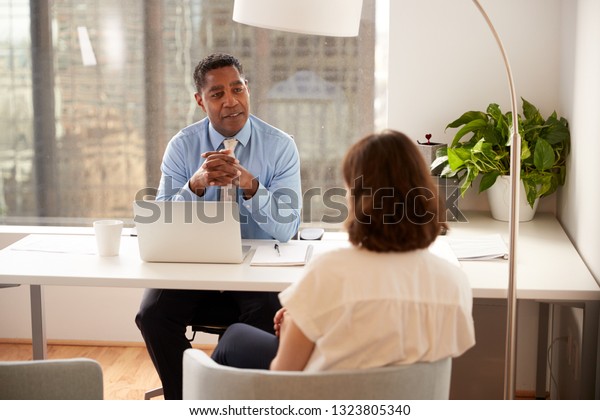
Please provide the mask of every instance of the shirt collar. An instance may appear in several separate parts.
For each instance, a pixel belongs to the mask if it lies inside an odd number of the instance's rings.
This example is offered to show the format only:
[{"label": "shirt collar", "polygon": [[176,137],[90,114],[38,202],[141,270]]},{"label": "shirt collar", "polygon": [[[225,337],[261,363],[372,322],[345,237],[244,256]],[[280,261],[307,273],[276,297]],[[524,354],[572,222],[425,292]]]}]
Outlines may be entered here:
[{"label": "shirt collar", "polygon": [[[244,126],[234,137],[245,147],[248,143],[250,139],[251,135],[252,128],[251,119],[249,118]],[[225,138],[223,135],[217,132],[209,120],[209,138],[214,150],[218,150],[222,143]]]}]

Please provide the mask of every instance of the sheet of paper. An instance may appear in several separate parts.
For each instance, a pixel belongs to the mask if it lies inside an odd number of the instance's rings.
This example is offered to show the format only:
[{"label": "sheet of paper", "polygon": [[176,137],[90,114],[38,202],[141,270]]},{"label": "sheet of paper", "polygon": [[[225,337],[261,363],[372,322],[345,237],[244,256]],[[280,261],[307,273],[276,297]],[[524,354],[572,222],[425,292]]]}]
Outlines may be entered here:
[{"label": "sheet of paper", "polygon": [[305,265],[308,261],[312,253],[312,245],[296,244],[277,244],[279,248],[279,252],[273,245],[264,245],[258,246],[252,258],[251,263],[252,266],[298,266]]},{"label": "sheet of paper", "polygon": [[92,255],[97,253],[95,237],[87,235],[70,235],[58,236],[54,235],[46,237],[45,235],[30,235],[17,242],[10,246],[10,250],[21,251],[32,251],[57,253],[88,254]]},{"label": "sheet of paper", "polygon": [[500,234],[492,234],[490,235],[484,235],[457,237],[448,236],[448,243],[456,255],[459,260],[479,260],[508,259],[508,248]]}]

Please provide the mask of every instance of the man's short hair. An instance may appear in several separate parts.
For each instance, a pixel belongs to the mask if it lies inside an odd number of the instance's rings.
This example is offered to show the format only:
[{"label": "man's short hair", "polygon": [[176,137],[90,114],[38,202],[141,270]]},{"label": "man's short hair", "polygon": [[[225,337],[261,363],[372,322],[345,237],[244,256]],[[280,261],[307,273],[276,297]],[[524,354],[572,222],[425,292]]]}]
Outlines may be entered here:
[{"label": "man's short hair", "polygon": [[209,71],[225,67],[231,66],[235,67],[243,78],[244,76],[243,67],[237,58],[229,54],[217,52],[209,55],[200,61],[195,68],[193,76],[197,92],[200,92],[205,85],[206,81],[206,75]]}]

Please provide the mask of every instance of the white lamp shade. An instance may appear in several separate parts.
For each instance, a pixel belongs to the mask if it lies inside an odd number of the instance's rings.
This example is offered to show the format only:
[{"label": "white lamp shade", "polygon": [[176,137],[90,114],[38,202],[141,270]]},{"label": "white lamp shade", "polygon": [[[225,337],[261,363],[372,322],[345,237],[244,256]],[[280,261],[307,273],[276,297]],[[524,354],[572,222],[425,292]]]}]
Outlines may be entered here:
[{"label": "white lamp shade", "polygon": [[235,0],[233,14],[233,21],[253,26],[269,29],[315,35],[349,37],[358,36],[362,5],[362,0]]}]

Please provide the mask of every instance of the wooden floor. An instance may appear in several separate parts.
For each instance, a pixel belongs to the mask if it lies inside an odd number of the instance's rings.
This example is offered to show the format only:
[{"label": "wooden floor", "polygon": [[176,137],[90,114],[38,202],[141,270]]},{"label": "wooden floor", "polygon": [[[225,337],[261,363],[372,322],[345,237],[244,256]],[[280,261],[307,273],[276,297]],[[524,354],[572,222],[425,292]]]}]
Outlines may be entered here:
[{"label": "wooden floor", "polygon": [[[48,349],[48,359],[56,359],[85,357],[97,360],[102,366],[104,378],[104,400],[143,400],[146,391],[160,386],[160,381],[145,347],[141,346],[75,345],[49,344]],[[6,343],[0,342],[0,360],[32,360],[32,344]],[[516,399],[535,399],[535,391],[517,391]],[[210,354],[212,350],[212,346],[203,347],[194,345]],[[163,399],[162,396],[153,399]]]},{"label": "wooden floor", "polygon": [[[145,391],[160,386],[160,381],[145,347],[141,346],[99,346],[77,345],[48,345],[48,359],[56,359],[85,357],[97,360],[102,366],[104,378],[104,400],[139,400],[144,398]],[[32,348],[31,344],[0,343],[0,360],[32,360]],[[161,396],[154,399],[162,399]]]}]

